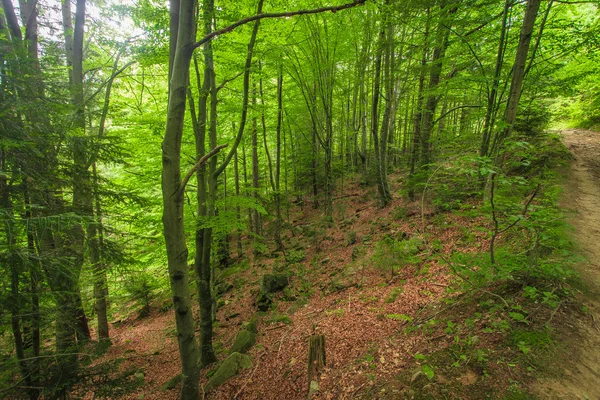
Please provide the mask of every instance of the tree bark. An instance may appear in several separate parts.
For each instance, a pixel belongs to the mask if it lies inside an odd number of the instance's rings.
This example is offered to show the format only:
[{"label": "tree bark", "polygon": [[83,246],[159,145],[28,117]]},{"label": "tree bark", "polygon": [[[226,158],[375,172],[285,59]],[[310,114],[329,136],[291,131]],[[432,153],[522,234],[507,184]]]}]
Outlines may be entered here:
[{"label": "tree bark", "polygon": [[162,165],[163,223],[170,281],[176,320],[177,337],[182,368],[182,386],[180,397],[185,400],[197,400],[199,393],[199,353],[194,331],[194,322],[191,306],[191,299],[187,261],[188,251],[184,231],[183,217],[184,201],[184,192],[180,190],[181,178],[181,146],[189,69],[193,48],[195,23],[194,18],[196,4],[195,0],[181,0],[180,16],[177,34],[176,44],[170,77],[169,100],[165,133],[162,145]]},{"label": "tree bark", "polygon": [[497,133],[492,148],[492,153],[497,155],[505,139],[509,137],[512,132],[517,114],[519,101],[521,95],[529,49],[535,23],[541,0],[528,0],[514,63],[513,66],[513,72],[506,109],[503,118],[505,126],[502,130]]}]

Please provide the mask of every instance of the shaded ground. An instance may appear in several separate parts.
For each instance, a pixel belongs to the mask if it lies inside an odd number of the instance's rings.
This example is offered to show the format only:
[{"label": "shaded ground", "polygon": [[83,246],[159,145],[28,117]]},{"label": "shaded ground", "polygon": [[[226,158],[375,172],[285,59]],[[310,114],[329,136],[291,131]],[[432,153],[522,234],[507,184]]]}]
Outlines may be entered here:
[{"label": "shaded ground", "polygon": [[[383,391],[378,382],[385,382],[387,393],[396,398],[405,397],[415,365],[414,355],[442,350],[452,343],[453,335],[440,331],[433,338],[426,332],[405,333],[406,318],[419,318],[422,312],[450,296],[447,292],[452,280],[447,265],[431,258],[431,249],[419,248],[418,261],[399,268],[392,277],[389,270],[376,268],[371,259],[375,244],[385,236],[414,238],[426,236],[440,241],[437,251],[447,255],[458,249],[464,252],[480,252],[485,241],[486,232],[469,227],[484,224],[484,220],[452,214],[437,214],[425,208],[425,232],[421,232],[421,206],[419,202],[408,203],[398,195],[388,209],[377,209],[374,188],[362,188],[357,182],[350,182],[333,212],[337,223],[329,228],[319,228],[322,216],[309,205],[294,210],[290,228],[284,233],[289,255],[294,251],[303,253],[303,258],[291,267],[293,273],[290,289],[276,298],[276,308],[259,320],[257,344],[249,351],[254,366],[207,395],[206,399],[305,399],[309,384],[306,379],[308,338],[313,332],[325,334],[327,339],[327,368],[320,377],[321,399],[373,398],[373,393]],[[178,386],[166,391],[160,387],[180,371],[172,311],[135,321],[126,321],[112,330],[113,344],[103,360],[125,358],[119,369],[131,368],[143,372],[143,384],[122,399],[177,399]],[[225,356],[243,322],[249,320],[255,312],[254,302],[261,275],[285,265],[283,258],[265,258],[250,261],[249,266],[226,278],[235,288],[221,297],[215,343],[220,359]],[[356,243],[348,244],[347,231],[356,231]],[[401,374],[408,374],[408,383],[395,380]],[[203,370],[201,384],[205,384],[207,370]],[[395,187],[401,184],[397,177],[393,177]],[[277,320],[277,316],[286,316],[289,321]],[[431,223],[430,218],[437,218],[437,223]]]},{"label": "shaded ground", "polygon": [[[453,279],[446,263],[437,258],[438,254],[447,257],[453,252],[478,253],[487,250],[489,219],[466,217],[464,213],[438,213],[425,209],[421,220],[420,202],[409,203],[398,195],[388,209],[377,209],[373,188],[363,188],[355,181],[348,182],[334,210],[335,226],[321,226],[322,216],[308,204],[302,209],[295,205],[284,238],[288,257],[302,254],[290,267],[293,273],[290,288],[276,298],[276,308],[259,320],[257,344],[249,351],[255,365],[204,397],[210,399],[305,399],[308,389],[306,370],[309,337],[313,332],[325,334],[327,339],[327,368],[319,379],[321,392],[317,399],[388,399],[423,398],[474,399],[492,398],[513,399],[506,391],[511,384],[531,378],[537,371],[526,372],[515,353],[508,349],[506,331],[495,326],[509,319],[497,296],[482,290],[480,301],[460,302],[461,293],[453,290]],[[572,222],[580,252],[590,261],[580,266],[584,281],[590,284],[585,303],[590,309],[591,318],[572,316],[564,308],[559,310],[555,319],[568,326],[567,350],[551,358],[553,374],[537,382],[534,389],[541,399],[600,399],[600,332],[594,322],[600,315],[600,133],[570,131],[565,134],[565,142],[575,156],[565,188],[564,206],[572,211]],[[130,320],[113,327],[113,345],[104,359],[126,358],[119,369],[132,368],[143,373],[139,387],[120,399],[177,399],[178,385],[166,390],[160,387],[180,371],[172,311],[164,313],[153,312],[151,318],[135,321]],[[281,256],[254,259],[231,275],[222,270],[219,278],[232,284],[233,289],[221,297],[215,343],[220,359],[224,358],[243,322],[249,320],[256,310],[254,304],[261,274],[281,269],[286,263]],[[375,246],[384,236],[418,238],[435,245],[419,247],[418,261],[399,267],[393,278],[388,270],[375,267],[372,256]],[[434,380],[417,373],[426,362],[436,368]],[[406,333],[406,318],[421,320],[423,328]],[[401,185],[401,178],[393,175],[391,184],[396,192]],[[435,326],[424,322],[426,313],[437,319]],[[501,310],[494,313],[481,307],[492,307],[495,301]],[[348,231],[356,232],[356,242],[348,243]],[[447,298],[454,298],[454,303],[444,307]],[[210,368],[202,372],[202,386]],[[416,361],[416,354],[427,359]]]},{"label": "shaded ground", "polygon": [[577,337],[571,343],[567,343],[568,351],[555,361],[553,376],[539,380],[534,388],[542,399],[600,399],[600,326],[596,323],[600,318],[600,133],[581,130],[564,131],[564,142],[574,156],[564,188],[563,206],[572,212],[570,221],[574,229],[574,237],[578,250],[587,260],[579,265],[579,271],[588,292],[583,300],[588,307],[592,318],[588,319],[574,319],[570,321],[576,329]]}]

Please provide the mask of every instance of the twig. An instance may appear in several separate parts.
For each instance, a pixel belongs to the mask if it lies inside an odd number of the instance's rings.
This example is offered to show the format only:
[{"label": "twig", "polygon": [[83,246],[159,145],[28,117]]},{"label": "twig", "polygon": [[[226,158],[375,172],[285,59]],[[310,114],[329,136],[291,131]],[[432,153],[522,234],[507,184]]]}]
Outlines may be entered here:
[{"label": "twig", "polygon": [[273,327],[266,328],[265,331],[267,331],[279,329],[283,328],[289,325],[284,324],[280,324],[282,325],[278,325]]},{"label": "twig", "polygon": [[217,92],[218,92],[222,89],[230,82],[236,79],[244,73],[242,71],[234,76],[228,79],[225,79],[217,88]]},{"label": "twig", "polygon": [[560,301],[555,309],[551,314],[550,318],[549,319],[546,323],[547,327],[548,326],[557,312],[560,308],[563,302],[564,301]]},{"label": "twig", "polygon": [[447,288],[449,286],[446,284],[442,284],[433,282],[429,282],[430,285],[441,287]]}]

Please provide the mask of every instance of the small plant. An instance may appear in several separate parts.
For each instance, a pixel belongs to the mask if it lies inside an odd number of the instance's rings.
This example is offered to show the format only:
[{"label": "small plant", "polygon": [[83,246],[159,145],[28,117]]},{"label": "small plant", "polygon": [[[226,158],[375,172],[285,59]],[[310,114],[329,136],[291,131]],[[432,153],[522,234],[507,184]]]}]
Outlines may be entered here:
[{"label": "small plant", "polygon": [[389,304],[395,302],[400,295],[401,294],[405,291],[404,290],[402,287],[395,287],[397,288],[393,288],[385,299],[384,302]]},{"label": "small plant", "polygon": [[141,274],[132,280],[125,283],[125,288],[130,295],[132,300],[134,300],[139,309],[138,317],[143,318],[149,315],[150,311],[150,303],[154,298],[155,292],[160,285],[154,277],[148,274]]},{"label": "small plant", "polygon": [[420,239],[416,238],[412,238],[407,240],[399,241],[394,240],[391,236],[385,236],[381,241],[377,243],[372,260],[377,268],[390,271],[392,279],[394,277],[395,269],[403,267],[409,264],[417,262],[419,260],[416,256],[422,243]]},{"label": "small plant", "polygon": [[387,314],[385,317],[392,320],[399,321],[405,321],[409,322],[409,323],[413,321],[413,318],[407,315],[403,314]]},{"label": "small plant", "polygon": [[305,252],[302,250],[292,250],[294,249],[290,250],[286,253],[286,261],[288,264],[292,264],[301,263],[305,258]]},{"label": "small plant", "polygon": [[414,357],[417,361],[421,363],[421,373],[426,376],[428,380],[432,380],[435,376],[435,372],[433,366],[427,363],[427,357],[422,354],[418,353],[414,355]]},{"label": "small plant", "polygon": [[345,312],[345,310],[343,309],[337,309],[333,310],[327,310],[325,313],[328,315],[343,316]]},{"label": "small plant", "polygon": [[281,323],[289,325],[293,323],[293,322],[289,316],[285,315],[274,315],[268,320],[266,321],[269,323]]}]

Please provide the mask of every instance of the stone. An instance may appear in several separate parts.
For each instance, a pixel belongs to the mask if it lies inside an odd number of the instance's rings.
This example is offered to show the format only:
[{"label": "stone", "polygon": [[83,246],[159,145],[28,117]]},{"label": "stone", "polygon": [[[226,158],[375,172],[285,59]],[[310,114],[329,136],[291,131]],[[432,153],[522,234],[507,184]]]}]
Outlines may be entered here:
[{"label": "stone", "polygon": [[252,361],[249,356],[239,353],[232,353],[224,360],[210,379],[204,388],[204,391],[207,392],[220,385],[226,382],[227,380],[236,375],[243,369],[247,369],[252,367]]},{"label": "stone", "polygon": [[277,292],[281,291],[287,287],[289,283],[289,279],[288,275],[284,274],[266,274],[262,276],[260,286],[260,291],[257,300],[257,308],[261,311],[268,311],[273,301],[272,299],[272,295]]},{"label": "stone", "polygon": [[261,292],[268,293],[274,293],[282,290],[287,286],[289,282],[289,277],[285,274],[264,274],[261,280]]},{"label": "stone", "polygon": [[348,231],[346,234],[346,242],[347,246],[349,246],[355,244],[357,240],[357,233],[354,231]]},{"label": "stone", "polygon": [[238,353],[246,353],[256,342],[256,333],[243,329],[238,334],[230,350],[229,354]]},{"label": "stone", "polygon": [[217,285],[216,284],[215,291],[218,296],[225,294],[234,288],[234,285],[228,282],[224,282]]},{"label": "stone", "polygon": [[181,374],[177,374],[164,383],[160,388],[164,391],[173,389],[174,388],[178,385],[181,380]]}]

